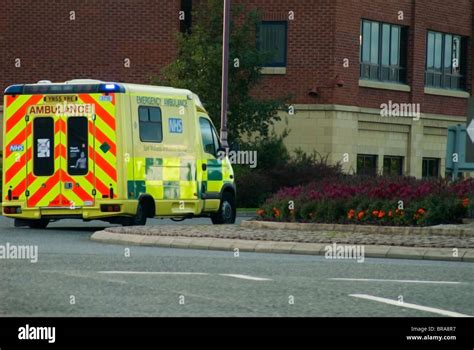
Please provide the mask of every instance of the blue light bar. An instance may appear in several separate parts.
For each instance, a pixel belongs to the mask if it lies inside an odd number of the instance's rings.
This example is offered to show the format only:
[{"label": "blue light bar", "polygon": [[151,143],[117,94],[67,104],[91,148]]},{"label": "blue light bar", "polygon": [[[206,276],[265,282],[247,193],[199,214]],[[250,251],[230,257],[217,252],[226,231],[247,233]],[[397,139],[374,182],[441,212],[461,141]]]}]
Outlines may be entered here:
[{"label": "blue light bar", "polygon": [[6,95],[35,94],[58,94],[81,93],[125,93],[125,88],[121,84],[113,83],[105,83],[101,84],[86,84],[82,85],[64,84],[48,84],[14,85],[7,87],[4,93]]},{"label": "blue light bar", "polygon": [[8,87],[7,87],[4,92],[5,95],[17,95],[22,94],[24,85],[12,85]]},{"label": "blue light bar", "polygon": [[118,84],[114,83],[107,83],[103,84],[100,84],[99,87],[99,92],[112,93],[112,92],[121,93],[125,92],[125,91],[124,87]]}]

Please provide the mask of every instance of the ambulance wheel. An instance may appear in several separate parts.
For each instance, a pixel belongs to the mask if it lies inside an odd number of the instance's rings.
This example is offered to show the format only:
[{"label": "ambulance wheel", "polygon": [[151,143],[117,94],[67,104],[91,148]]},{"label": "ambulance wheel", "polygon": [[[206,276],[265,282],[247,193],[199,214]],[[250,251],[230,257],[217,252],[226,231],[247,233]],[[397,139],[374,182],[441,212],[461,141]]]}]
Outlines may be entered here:
[{"label": "ambulance wheel", "polygon": [[221,202],[219,209],[217,213],[211,215],[211,219],[212,223],[217,225],[226,224],[234,224],[236,219],[236,211],[235,198],[233,194],[229,192],[224,192],[222,197]]},{"label": "ambulance wheel", "polygon": [[121,222],[122,226],[142,226],[146,225],[147,217],[146,215],[144,206],[142,202],[139,202],[135,216],[123,218]]},{"label": "ambulance wheel", "polygon": [[49,220],[45,219],[42,219],[38,220],[30,220],[32,221],[28,223],[28,227],[32,228],[33,229],[44,229],[48,226],[49,222]]}]

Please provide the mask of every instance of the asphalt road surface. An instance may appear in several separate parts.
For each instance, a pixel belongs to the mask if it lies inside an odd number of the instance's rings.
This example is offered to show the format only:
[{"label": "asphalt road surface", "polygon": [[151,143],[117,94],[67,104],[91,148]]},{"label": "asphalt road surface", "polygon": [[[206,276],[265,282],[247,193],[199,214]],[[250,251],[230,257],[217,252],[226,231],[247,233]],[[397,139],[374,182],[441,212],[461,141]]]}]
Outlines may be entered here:
[{"label": "asphalt road surface", "polygon": [[[38,261],[7,259],[0,259],[0,316],[314,316],[318,317],[333,316],[451,316],[474,315],[474,265],[469,263],[376,259],[366,259],[362,264],[352,260],[329,260],[319,256],[243,253],[236,257],[233,251],[228,252],[110,245],[90,241],[89,237],[95,231],[108,226],[100,222],[62,221],[54,223],[44,230],[14,228],[12,220],[0,217],[0,247],[28,245],[38,246]],[[188,220],[179,224],[209,224],[207,219]],[[170,220],[150,220],[150,224],[170,224]]]}]

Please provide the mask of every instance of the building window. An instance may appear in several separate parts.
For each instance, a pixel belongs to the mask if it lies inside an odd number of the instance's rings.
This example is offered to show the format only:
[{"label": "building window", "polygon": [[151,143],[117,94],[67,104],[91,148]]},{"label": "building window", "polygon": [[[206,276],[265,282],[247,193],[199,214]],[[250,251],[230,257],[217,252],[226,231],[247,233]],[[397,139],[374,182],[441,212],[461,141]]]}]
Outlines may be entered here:
[{"label": "building window", "polygon": [[427,43],[425,83],[427,87],[462,90],[465,89],[466,53],[466,40],[458,35],[447,34],[438,32],[428,31],[427,38]]},{"label": "building window", "polygon": [[360,56],[360,77],[363,79],[401,83],[406,83],[406,63],[407,29],[402,26],[366,20],[361,21]]},{"label": "building window", "polygon": [[423,158],[422,167],[422,177],[425,178],[435,177],[439,177],[440,161],[440,159],[436,158]]},{"label": "building window", "polygon": [[265,53],[268,55],[266,60],[263,65],[265,67],[286,67],[287,51],[287,22],[273,21],[264,21],[259,26],[257,33],[257,46],[260,51]]},{"label": "building window", "polygon": [[384,161],[383,174],[386,176],[399,176],[403,175],[403,157],[395,156],[386,156],[384,157]]},{"label": "building window", "polygon": [[377,155],[357,155],[357,174],[359,175],[372,176],[376,176],[377,172]]},{"label": "building window", "polygon": [[154,142],[158,143],[162,142],[163,137],[162,130],[162,122],[161,109],[158,107],[149,107],[139,106],[139,128],[140,140],[143,142]]},{"label": "building window", "polygon": [[183,33],[187,33],[187,34],[191,33],[192,19],[192,0],[181,0],[181,10],[183,15],[184,13],[184,19],[180,19],[180,32]]}]

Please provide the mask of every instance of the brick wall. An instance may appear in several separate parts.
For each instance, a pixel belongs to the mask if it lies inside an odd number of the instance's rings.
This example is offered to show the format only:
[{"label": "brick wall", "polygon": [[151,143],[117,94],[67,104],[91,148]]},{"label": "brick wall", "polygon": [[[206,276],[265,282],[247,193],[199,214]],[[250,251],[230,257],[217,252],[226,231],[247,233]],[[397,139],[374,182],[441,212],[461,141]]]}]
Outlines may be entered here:
[{"label": "brick wall", "polygon": [[[2,92],[6,86],[16,83],[31,83],[43,79],[62,81],[74,78],[90,78],[141,83],[148,83],[151,75],[156,75],[162,67],[174,59],[176,53],[175,34],[179,29],[178,13],[180,4],[178,0],[10,0],[4,2],[0,15],[0,88]],[[15,68],[15,61],[18,57],[21,61],[21,68]],[[130,61],[130,68],[125,68],[124,61],[127,57]],[[75,20],[70,20],[71,11],[75,11]]]},{"label": "brick wall", "polygon": [[[456,4],[442,0],[232,0],[261,10],[265,20],[286,20],[290,11],[294,11],[295,19],[288,22],[288,54],[286,75],[266,76],[257,94],[278,96],[293,94],[292,103],[307,104],[337,104],[376,108],[387,101],[420,103],[422,112],[451,115],[466,115],[467,99],[428,95],[424,94],[424,77],[426,29],[430,29],[471,36],[473,6],[471,0],[457,0]],[[12,0],[4,3],[0,16],[0,90],[13,83],[35,82],[42,79],[61,81],[73,78],[93,78],[141,83],[146,83],[177,55],[175,35],[179,28],[178,13],[181,0]],[[413,90],[409,93],[359,87],[359,39],[361,18],[401,24],[409,27],[408,58],[408,83]],[[326,86],[336,74],[345,81],[344,88],[323,89],[317,98],[307,95],[312,86]],[[470,45],[470,66],[474,66],[474,47]],[[474,75],[470,68],[468,86],[471,92]],[[349,59],[350,68],[343,68],[343,58]],[[125,68],[123,61],[130,58],[131,68]],[[16,57],[21,60],[21,68],[14,67]],[[398,21],[398,11],[403,11],[404,21]],[[70,21],[70,11],[75,11],[76,20]]]},{"label": "brick wall", "polygon": [[[389,100],[402,103],[420,103],[422,112],[427,113],[458,115],[465,115],[467,111],[467,100],[458,98],[428,95],[424,93],[424,79],[426,52],[426,37],[428,29],[470,37],[472,33],[472,4],[470,0],[458,0],[455,4],[441,0],[399,0],[395,1],[373,0],[339,0],[336,15],[336,45],[335,49],[336,63],[336,73],[340,75],[346,84],[343,88],[334,90],[334,103],[341,104],[377,108],[383,103]],[[359,73],[359,47],[360,18],[363,18],[408,26],[408,84],[413,90],[409,93],[358,87]],[[342,64],[342,58],[350,58],[350,68],[344,68]],[[469,75],[467,86],[471,92],[472,80],[472,75]],[[469,59],[468,68],[472,68],[474,61],[472,55]],[[399,11],[403,11],[403,21],[398,20]]]},{"label": "brick wall", "polygon": [[[245,1],[240,0],[250,6],[256,7],[262,11],[263,20],[288,20],[288,45],[287,67],[285,75],[265,76],[262,92],[276,96],[284,96],[290,93],[294,95],[293,103],[315,103],[308,93],[313,86],[318,84],[323,85],[334,76],[334,54],[334,49],[336,1],[332,0],[274,0],[270,1],[258,0]],[[330,92],[323,90],[320,99],[323,103],[331,102],[326,98]],[[291,10],[294,14],[294,20],[287,19]]]}]

